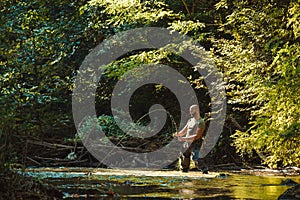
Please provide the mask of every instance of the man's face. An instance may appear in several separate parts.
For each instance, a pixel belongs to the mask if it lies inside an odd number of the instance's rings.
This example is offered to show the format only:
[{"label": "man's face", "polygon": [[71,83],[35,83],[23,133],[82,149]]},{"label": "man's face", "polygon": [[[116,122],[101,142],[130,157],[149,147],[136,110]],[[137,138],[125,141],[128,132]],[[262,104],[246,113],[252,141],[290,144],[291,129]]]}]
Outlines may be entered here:
[{"label": "man's face", "polygon": [[196,109],[194,108],[190,108],[190,113],[191,117],[194,117],[196,113]]}]

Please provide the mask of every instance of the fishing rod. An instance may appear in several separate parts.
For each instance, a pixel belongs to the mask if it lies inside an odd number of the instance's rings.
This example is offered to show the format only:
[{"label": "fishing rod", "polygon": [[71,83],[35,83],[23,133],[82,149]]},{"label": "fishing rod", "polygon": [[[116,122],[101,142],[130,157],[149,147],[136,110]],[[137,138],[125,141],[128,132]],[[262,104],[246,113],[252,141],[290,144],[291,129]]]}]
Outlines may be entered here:
[{"label": "fishing rod", "polygon": [[[168,111],[164,109],[156,109],[154,110],[153,110],[145,114],[136,121],[136,124],[140,123],[141,120],[144,119],[144,118],[152,113],[159,111],[165,111],[167,113],[171,120],[172,126],[172,131],[175,126],[176,133],[178,132],[178,128],[175,120],[172,114]],[[106,154],[106,155],[99,163],[96,167],[96,168],[100,166],[105,159],[118,147],[125,137],[126,135],[127,137],[128,133],[125,133],[118,142],[112,149],[110,152]]]}]

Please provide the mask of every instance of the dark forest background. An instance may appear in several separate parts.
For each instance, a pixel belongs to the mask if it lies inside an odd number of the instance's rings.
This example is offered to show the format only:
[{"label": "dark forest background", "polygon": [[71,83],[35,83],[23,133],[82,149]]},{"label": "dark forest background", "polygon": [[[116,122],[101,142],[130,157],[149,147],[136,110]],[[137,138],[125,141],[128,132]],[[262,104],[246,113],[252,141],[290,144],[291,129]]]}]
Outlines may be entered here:
[{"label": "dark forest background", "polygon": [[[300,50],[299,40],[300,36],[300,3],[296,0],[176,0],[146,1],[126,0],[119,1],[107,0],[76,0],[72,1],[62,0],[45,1],[41,0],[24,1],[18,0],[1,0],[0,5],[0,119],[0,151],[1,171],[13,166],[25,167],[35,165],[92,165],[95,160],[84,148],[78,139],[72,116],[72,91],[76,74],[85,57],[95,46],[116,33],[140,27],[164,27],[187,35],[199,43],[212,54],[214,60],[226,83],[227,107],[226,123],[218,143],[208,156],[215,164],[234,163],[238,165],[263,165],[273,168],[292,166],[300,166],[300,74],[299,60]],[[135,67],[142,63],[161,63],[173,67],[187,78],[198,96],[202,115],[207,121],[214,120],[209,118],[209,99],[203,78],[191,68],[190,64],[178,56],[155,49],[135,52],[111,63],[105,73],[97,93],[97,112],[100,124],[112,140],[122,135],[111,116],[110,103],[111,93],[115,84],[126,71]],[[137,120],[147,113],[152,104],[160,103],[172,114],[177,124],[181,113],[175,96],[166,88],[155,85],[148,85],[136,91],[132,99],[131,115]],[[165,133],[173,131],[171,126]]]}]

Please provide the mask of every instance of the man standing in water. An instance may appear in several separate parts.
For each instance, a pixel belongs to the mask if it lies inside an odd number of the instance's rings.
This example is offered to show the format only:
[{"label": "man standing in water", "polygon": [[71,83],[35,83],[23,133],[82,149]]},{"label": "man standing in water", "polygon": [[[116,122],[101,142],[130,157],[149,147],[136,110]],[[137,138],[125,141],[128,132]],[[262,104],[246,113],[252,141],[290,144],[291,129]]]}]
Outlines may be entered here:
[{"label": "man standing in water", "polygon": [[[188,148],[183,154],[183,158],[181,163],[183,172],[188,172],[190,164],[190,159],[193,152],[193,160],[197,162],[199,157],[199,150],[202,144],[202,138],[205,127],[205,123],[203,119],[200,116],[200,111],[198,105],[192,105],[190,108],[190,113],[191,117],[188,121],[185,127],[178,133],[177,134],[178,140],[190,144]],[[202,170],[203,173],[207,173],[207,170]],[[197,164],[199,168],[200,167],[198,162]]]}]

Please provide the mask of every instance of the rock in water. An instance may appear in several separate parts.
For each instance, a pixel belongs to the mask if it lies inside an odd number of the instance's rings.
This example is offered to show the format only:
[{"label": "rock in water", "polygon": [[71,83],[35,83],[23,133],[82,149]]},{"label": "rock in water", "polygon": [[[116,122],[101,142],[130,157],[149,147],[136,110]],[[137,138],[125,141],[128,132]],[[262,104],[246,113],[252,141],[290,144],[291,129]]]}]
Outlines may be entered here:
[{"label": "rock in water", "polygon": [[286,190],[283,194],[279,196],[278,200],[300,200],[300,184],[299,184],[295,186]]},{"label": "rock in water", "polygon": [[285,179],[287,180],[283,180],[280,184],[281,185],[291,186],[295,186],[299,184],[291,179]]}]

